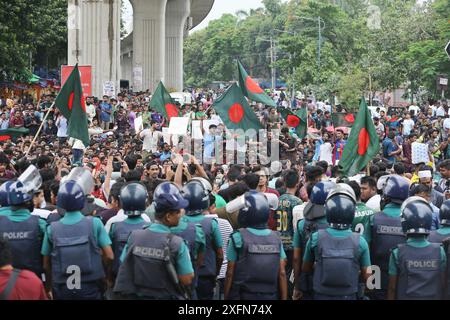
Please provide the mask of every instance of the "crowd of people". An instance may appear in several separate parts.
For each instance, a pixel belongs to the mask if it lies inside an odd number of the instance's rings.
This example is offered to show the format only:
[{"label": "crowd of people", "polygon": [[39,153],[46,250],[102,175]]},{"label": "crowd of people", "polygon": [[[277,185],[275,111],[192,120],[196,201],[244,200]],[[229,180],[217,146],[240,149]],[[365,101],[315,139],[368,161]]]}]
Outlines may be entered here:
[{"label": "crowd of people", "polygon": [[[447,101],[428,101],[417,111],[402,110],[392,114],[377,110],[372,113],[381,148],[379,154],[358,175],[347,177],[338,169],[350,130],[333,126],[332,113],[350,111],[322,100],[297,99],[291,104],[284,93],[274,98],[280,108],[307,108],[309,134],[299,138],[275,108],[253,103],[252,108],[265,128],[281,134],[268,134],[266,143],[277,143],[279,160],[250,162],[247,156],[242,163],[216,160],[215,144],[230,140],[227,128],[211,106],[221,92],[194,90],[192,105],[177,105],[182,115],[193,120],[214,120],[202,135],[200,156],[189,152],[185,144],[195,139],[166,140],[162,129],[170,124],[164,116],[149,108],[150,93],[121,92],[117,97],[86,98],[90,140],[87,146],[67,134],[68,121],[52,104],[55,98],[49,94],[37,103],[16,98],[0,98],[0,129],[26,128],[30,133],[0,141],[0,299],[217,299],[263,300],[288,299],[445,299],[449,297],[447,281],[447,239],[450,235],[450,122]],[[414,163],[412,155],[413,142],[428,144],[429,161]],[[42,130],[34,145],[32,141],[50,108]],[[138,116],[143,118],[143,128],[134,127]],[[376,279],[373,287],[367,283],[373,271]],[[235,145],[237,154],[245,146]]]}]

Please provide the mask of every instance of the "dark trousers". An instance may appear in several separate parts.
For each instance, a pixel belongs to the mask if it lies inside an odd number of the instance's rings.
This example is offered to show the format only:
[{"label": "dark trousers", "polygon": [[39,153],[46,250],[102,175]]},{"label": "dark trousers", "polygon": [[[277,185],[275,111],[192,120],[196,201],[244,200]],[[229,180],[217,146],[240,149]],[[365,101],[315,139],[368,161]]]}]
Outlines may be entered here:
[{"label": "dark trousers", "polygon": [[198,279],[197,292],[197,296],[198,300],[212,300],[214,295],[214,289],[216,285],[216,277],[201,277],[201,275]]},{"label": "dark trousers", "polygon": [[319,294],[314,294],[314,300],[357,300],[357,294],[345,296],[334,296]]},{"label": "dark trousers", "polygon": [[68,289],[67,284],[53,284],[53,296],[55,300],[102,300],[102,290],[99,282],[89,282],[87,283],[81,283],[80,289]]}]

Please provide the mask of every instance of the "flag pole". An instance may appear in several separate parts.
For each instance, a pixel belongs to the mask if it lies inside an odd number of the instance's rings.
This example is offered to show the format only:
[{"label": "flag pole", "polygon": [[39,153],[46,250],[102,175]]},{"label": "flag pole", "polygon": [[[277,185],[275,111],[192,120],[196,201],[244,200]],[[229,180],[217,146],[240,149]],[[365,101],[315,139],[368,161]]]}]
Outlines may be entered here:
[{"label": "flag pole", "polygon": [[55,102],[52,103],[52,104],[45,115],[39,128],[30,145],[30,146],[27,151],[24,157],[27,157],[32,148],[36,141],[38,137],[39,136],[45,122],[50,112],[53,108],[55,104]]}]

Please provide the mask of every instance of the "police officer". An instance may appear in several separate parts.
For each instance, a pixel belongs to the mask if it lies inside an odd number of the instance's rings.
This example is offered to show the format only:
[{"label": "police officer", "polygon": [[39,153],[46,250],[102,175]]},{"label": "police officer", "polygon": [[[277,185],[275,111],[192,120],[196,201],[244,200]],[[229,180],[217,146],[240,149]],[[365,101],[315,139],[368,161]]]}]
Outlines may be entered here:
[{"label": "police officer", "polygon": [[15,182],[13,181],[5,181],[0,187],[0,215],[6,215],[10,210],[8,202],[8,194],[10,186]]},{"label": "police officer", "polygon": [[183,197],[190,203],[186,209],[186,216],[182,219],[189,223],[195,223],[200,224],[205,235],[206,242],[206,246],[203,265],[199,269],[198,275],[197,294],[199,300],[212,300],[217,277],[219,275],[221,266],[223,261],[223,243],[217,220],[206,216],[209,205],[209,190],[202,182],[195,180],[187,183],[182,190]]},{"label": "police officer", "polygon": [[329,193],[325,205],[325,213],[330,227],[313,233],[306,246],[303,261],[302,272],[311,272],[315,263],[313,282],[314,300],[357,300],[359,273],[365,283],[370,274],[366,271],[370,265],[370,257],[367,241],[357,233],[352,232],[351,228],[356,208],[356,200],[353,190],[347,184],[338,184],[336,188]]},{"label": "police officer", "polygon": [[53,222],[47,226],[46,233],[41,252],[44,257],[44,267],[46,271],[47,279],[51,279],[46,285],[48,291],[52,291],[53,298],[58,300],[101,299],[104,289],[105,274],[102,260],[108,268],[114,257],[109,237],[100,219],[93,217],[85,217],[81,212],[85,204],[85,198],[92,191],[94,184],[93,178],[88,170],[81,168],[75,168],[60,186],[57,198],[57,206],[66,210],[64,217],[58,221]]},{"label": "police officer", "polygon": [[110,278],[112,285],[118,272],[120,264],[120,258],[123,250],[132,231],[142,229],[147,223],[141,216],[146,209],[146,204],[148,196],[147,190],[141,183],[130,183],[130,184],[123,186],[120,191],[120,205],[127,217],[126,219],[120,222],[113,223],[109,234],[112,242],[112,247],[114,254],[114,260],[112,266],[112,277]]},{"label": "police officer", "polygon": [[384,186],[381,201],[382,212],[375,213],[371,218],[371,228],[372,232],[371,247],[371,259],[372,263],[380,268],[381,274],[381,287],[376,289],[369,293],[370,298],[374,300],[382,300],[386,299],[387,288],[388,284],[388,275],[389,257],[391,250],[401,243],[404,243],[406,239],[402,229],[400,217],[401,213],[400,209],[403,202],[408,198],[409,186],[408,180],[398,175],[392,175],[387,178]]},{"label": "police officer", "polygon": [[278,234],[267,228],[270,209],[268,201],[264,194],[253,191],[249,191],[245,196],[245,207],[240,210],[239,223],[242,228],[232,234],[227,249],[228,264],[225,285],[225,299],[236,300],[266,300],[287,299],[287,281],[285,269],[286,257],[281,240]]},{"label": "police officer", "polygon": [[[441,243],[444,245],[444,249],[446,253],[447,261],[447,275],[450,275],[450,270],[448,270],[450,265],[448,262],[449,255],[450,233],[450,200],[446,200],[442,205],[440,209],[439,215],[440,221],[440,228],[437,230],[431,231],[427,241],[434,243]],[[447,280],[446,289],[444,293],[444,298],[448,300],[450,299],[450,277],[447,276]]]},{"label": "police officer", "polygon": [[155,205],[155,216],[156,222],[143,230],[136,230],[132,232],[123,251],[121,259],[122,263],[119,270],[114,289],[115,299],[148,299],[177,300],[186,299],[181,286],[190,286],[194,277],[194,273],[188,249],[182,238],[172,234],[170,228],[178,225],[186,207],[190,204],[182,196],[179,189],[174,183],[164,182],[156,188],[153,198]]},{"label": "police officer", "polygon": [[403,204],[401,208],[402,218],[402,228],[407,236],[407,241],[403,244],[399,244],[392,252],[390,256],[389,269],[389,277],[388,300],[404,300],[441,299],[447,262],[445,252],[440,243],[430,243],[426,239],[431,230],[433,210],[427,201],[422,198],[414,196],[407,199]]},{"label": "police officer", "polygon": [[9,183],[5,182],[2,186],[7,194],[7,203],[10,207],[4,210],[2,215],[0,215],[0,237],[8,241],[12,250],[14,267],[18,269],[26,269],[34,272],[40,278],[42,278],[42,259],[40,251],[45,232],[46,222],[37,216],[30,215],[33,208],[33,192],[40,187],[42,180],[36,167],[31,166],[22,174],[17,181]]},{"label": "police officer", "polygon": [[304,219],[297,222],[297,228],[294,237],[294,280],[295,286],[294,288],[293,299],[296,300],[300,298],[299,293],[301,290],[304,299],[311,298],[312,292],[312,274],[302,273],[302,279],[298,278],[302,264],[302,256],[304,252],[306,244],[310,238],[311,234],[319,230],[327,228],[328,224],[324,210],[325,202],[329,192],[336,187],[336,183],[326,181],[315,184],[308,196],[309,200],[304,209]]}]

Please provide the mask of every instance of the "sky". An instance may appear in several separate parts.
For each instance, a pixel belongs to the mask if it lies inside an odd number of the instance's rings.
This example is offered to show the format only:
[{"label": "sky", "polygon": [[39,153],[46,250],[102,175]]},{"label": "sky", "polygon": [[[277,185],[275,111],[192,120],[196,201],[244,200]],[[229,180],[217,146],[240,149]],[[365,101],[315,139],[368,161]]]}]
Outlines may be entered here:
[{"label": "sky", "polygon": [[[210,21],[220,18],[223,14],[228,13],[234,13],[240,10],[246,10],[255,9],[262,6],[262,0],[215,0],[213,7],[209,14],[193,31],[196,31],[206,27]],[[125,8],[126,8],[124,13],[126,24],[127,30],[131,32],[132,26],[132,9],[129,0],[124,0]]]}]

